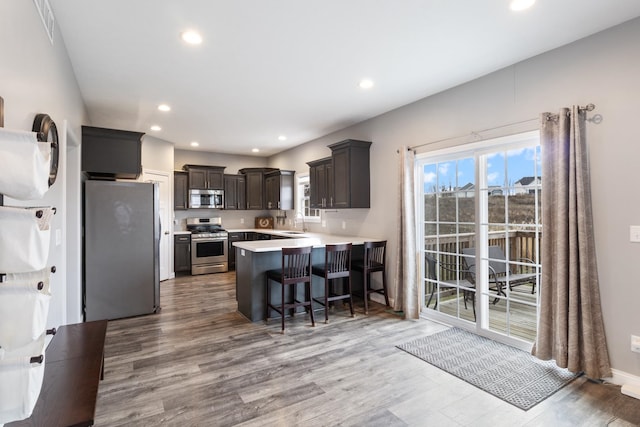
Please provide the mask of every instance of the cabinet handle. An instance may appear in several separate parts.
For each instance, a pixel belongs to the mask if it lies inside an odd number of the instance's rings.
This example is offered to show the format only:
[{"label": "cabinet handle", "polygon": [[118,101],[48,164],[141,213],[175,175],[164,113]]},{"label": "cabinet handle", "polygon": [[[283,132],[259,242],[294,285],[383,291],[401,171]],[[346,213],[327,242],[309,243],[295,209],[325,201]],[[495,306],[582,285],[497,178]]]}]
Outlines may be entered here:
[{"label": "cabinet handle", "polygon": [[279,210],[281,206],[281,202],[279,201],[278,201],[278,208]]},{"label": "cabinet handle", "polygon": [[333,207],[333,197],[331,197],[330,200],[330,207]]}]

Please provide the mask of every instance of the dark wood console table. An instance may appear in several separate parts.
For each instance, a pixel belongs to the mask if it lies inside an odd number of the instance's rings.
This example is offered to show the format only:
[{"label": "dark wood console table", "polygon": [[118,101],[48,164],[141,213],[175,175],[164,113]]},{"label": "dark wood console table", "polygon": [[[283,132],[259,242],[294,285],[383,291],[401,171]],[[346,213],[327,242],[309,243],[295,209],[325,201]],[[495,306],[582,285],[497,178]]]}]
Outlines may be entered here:
[{"label": "dark wood console table", "polygon": [[103,376],[104,348],[107,325],[107,320],[91,322],[61,326],[46,349],[44,377],[41,392],[31,417],[25,420],[9,423],[5,427],[31,426],[62,427],[75,426],[73,427],[93,426],[99,382]]}]

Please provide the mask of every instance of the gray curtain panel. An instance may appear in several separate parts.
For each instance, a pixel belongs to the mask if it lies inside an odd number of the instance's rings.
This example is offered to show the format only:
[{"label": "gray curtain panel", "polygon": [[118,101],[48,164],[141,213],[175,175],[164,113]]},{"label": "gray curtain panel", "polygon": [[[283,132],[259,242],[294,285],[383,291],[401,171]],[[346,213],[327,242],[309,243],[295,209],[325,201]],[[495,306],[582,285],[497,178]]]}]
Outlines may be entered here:
[{"label": "gray curtain panel", "polygon": [[559,366],[574,372],[583,372],[592,379],[611,377],[611,370],[606,342],[602,315],[593,231],[588,156],[585,138],[585,122],[586,112],[574,105],[571,110],[563,107],[559,114],[543,113],[541,117],[542,173],[543,186],[542,195],[542,221],[543,227],[541,253],[542,261],[542,280],[540,292],[540,316],[537,339],[532,351],[533,355],[544,360],[554,359]]},{"label": "gray curtain panel", "polygon": [[418,271],[416,259],[416,236],[414,167],[415,161],[415,153],[404,146],[399,149],[399,175],[400,189],[398,198],[399,212],[398,245],[396,260],[396,275],[393,286],[394,306],[394,311],[403,311],[406,319],[418,319],[420,314]]}]

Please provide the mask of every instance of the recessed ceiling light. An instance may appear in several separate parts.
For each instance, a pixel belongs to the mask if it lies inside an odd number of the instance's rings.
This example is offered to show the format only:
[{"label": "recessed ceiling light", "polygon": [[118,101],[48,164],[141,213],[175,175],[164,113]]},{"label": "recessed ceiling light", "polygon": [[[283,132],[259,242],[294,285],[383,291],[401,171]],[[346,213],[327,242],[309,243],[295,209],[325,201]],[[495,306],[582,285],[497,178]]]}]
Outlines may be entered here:
[{"label": "recessed ceiling light", "polygon": [[373,87],[374,86],[374,82],[372,80],[368,79],[364,79],[360,81],[359,86],[360,88],[365,89],[369,89]]},{"label": "recessed ceiling light", "polygon": [[160,131],[162,128],[160,126],[156,125],[153,125],[149,128],[153,131]]},{"label": "recessed ceiling light", "polygon": [[279,137],[278,135],[278,140],[282,141],[286,141],[287,139],[288,138],[284,135],[280,135]]},{"label": "recessed ceiling light", "polygon": [[194,141],[189,144],[193,147],[198,147],[199,145],[199,143],[195,141]]},{"label": "recessed ceiling light", "polygon": [[197,45],[201,44],[203,40],[201,35],[197,32],[192,30],[188,30],[181,33],[181,37],[184,42],[189,43],[187,44]]},{"label": "recessed ceiling light", "polygon": [[169,105],[165,104],[161,104],[157,106],[158,110],[165,112],[167,112],[171,110],[171,107]]},{"label": "recessed ceiling light", "polygon": [[527,9],[531,7],[532,7],[535,2],[535,0],[512,0],[510,3],[510,9],[513,11],[519,11]]},{"label": "recessed ceiling light", "polygon": [[253,148],[251,151],[255,153],[258,153],[260,150],[257,148]]}]

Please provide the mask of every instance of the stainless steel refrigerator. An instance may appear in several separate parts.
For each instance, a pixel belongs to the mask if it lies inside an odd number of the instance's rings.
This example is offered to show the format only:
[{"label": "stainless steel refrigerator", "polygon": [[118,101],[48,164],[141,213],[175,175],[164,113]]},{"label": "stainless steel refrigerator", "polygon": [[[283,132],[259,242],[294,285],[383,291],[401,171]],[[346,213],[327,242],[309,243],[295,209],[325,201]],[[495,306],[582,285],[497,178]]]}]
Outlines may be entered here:
[{"label": "stainless steel refrigerator", "polygon": [[84,312],[86,321],[131,317],[155,312],[160,308],[159,277],[159,255],[160,225],[158,205],[158,186],[152,183],[113,181],[87,180],[84,184],[84,224],[83,279]]}]

